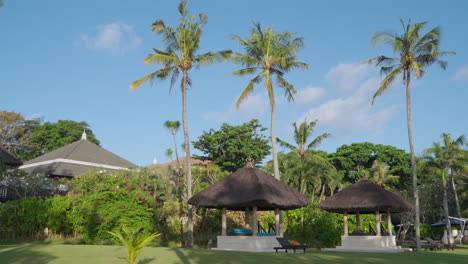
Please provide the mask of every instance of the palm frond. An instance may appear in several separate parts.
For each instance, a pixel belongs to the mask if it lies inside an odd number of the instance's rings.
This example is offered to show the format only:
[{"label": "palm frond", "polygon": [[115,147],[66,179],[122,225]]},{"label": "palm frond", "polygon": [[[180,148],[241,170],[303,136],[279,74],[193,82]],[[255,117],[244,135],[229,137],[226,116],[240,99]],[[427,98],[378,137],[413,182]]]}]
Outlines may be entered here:
[{"label": "palm frond", "polygon": [[233,75],[243,76],[253,74],[257,71],[257,68],[253,67],[249,67],[251,68],[247,68],[236,71],[231,73]]},{"label": "palm frond", "polygon": [[221,62],[221,61],[229,59],[232,55],[232,51],[230,50],[222,50],[224,51],[213,52],[209,52],[199,55],[195,57],[195,61],[199,63],[201,65],[207,65],[212,64],[215,62]]},{"label": "palm frond", "polygon": [[331,136],[331,134],[327,133],[325,133],[319,136],[310,143],[307,147],[309,149],[313,149],[317,147],[323,140]]},{"label": "palm frond", "polygon": [[169,90],[169,94],[171,91],[173,86],[177,80],[180,74],[180,72],[178,68],[173,68],[172,73],[170,85]]},{"label": "palm frond", "polygon": [[391,45],[393,45],[395,41],[395,37],[394,33],[389,32],[385,31],[379,31],[375,33],[371,39],[372,46],[376,46],[376,44],[381,43],[385,43]]},{"label": "palm frond", "polygon": [[131,83],[130,88],[132,91],[136,89],[140,86],[148,81],[150,81],[151,86],[156,78],[157,79],[163,80],[167,78],[172,68],[164,68],[157,71],[151,73]]},{"label": "palm frond", "polygon": [[278,86],[282,87],[284,89],[285,97],[286,97],[288,101],[294,101],[294,95],[296,92],[293,85],[286,81],[282,76],[282,74],[276,74],[276,75]]},{"label": "palm frond", "polygon": [[147,58],[144,61],[145,65],[154,64],[156,63],[157,64],[165,66],[168,65],[175,65],[180,64],[180,61],[176,54],[148,54]]},{"label": "palm frond", "polygon": [[296,147],[289,143],[288,143],[285,141],[278,138],[276,138],[279,145],[283,147],[288,149],[293,150],[297,149]]},{"label": "palm frond", "polygon": [[255,84],[257,84],[261,81],[262,77],[261,73],[260,73],[251,80],[248,85],[244,89],[239,97],[236,102],[235,105],[236,108],[239,108],[243,101],[247,99],[247,98],[254,90]]},{"label": "palm frond", "polygon": [[387,90],[394,81],[398,75],[402,73],[402,68],[403,67],[399,66],[385,76],[381,83],[381,84],[379,88],[375,94],[373,96],[372,105],[374,102],[376,97],[380,96],[381,94]]}]

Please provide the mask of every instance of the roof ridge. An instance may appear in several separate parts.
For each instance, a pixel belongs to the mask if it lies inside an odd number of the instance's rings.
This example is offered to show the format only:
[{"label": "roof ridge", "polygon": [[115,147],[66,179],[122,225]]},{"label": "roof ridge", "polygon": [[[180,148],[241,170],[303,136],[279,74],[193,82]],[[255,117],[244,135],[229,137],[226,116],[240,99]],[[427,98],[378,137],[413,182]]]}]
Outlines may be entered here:
[{"label": "roof ridge", "polygon": [[78,147],[79,146],[80,146],[83,141],[84,140],[79,140],[77,145],[67,153],[64,157],[64,158],[68,158],[69,154],[70,156],[72,152],[73,153]]}]

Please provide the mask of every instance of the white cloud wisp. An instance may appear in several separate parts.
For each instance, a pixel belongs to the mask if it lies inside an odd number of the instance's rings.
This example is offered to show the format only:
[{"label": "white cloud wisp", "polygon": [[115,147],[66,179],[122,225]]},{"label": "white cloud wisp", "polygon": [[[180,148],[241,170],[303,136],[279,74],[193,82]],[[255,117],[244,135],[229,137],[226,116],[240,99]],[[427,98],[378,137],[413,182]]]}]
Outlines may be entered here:
[{"label": "white cloud wisp", "polygon": [[137,35],[132,26],[124,23],[113,23],[105,25],[101,25],[97,27],[97,34],[93,37],[86,34],[81,35],[79,43],[85,46],[87,49],[108,52],[115,55],[123,55],[127,52],[135,49],[142,43],[142,39]]}]

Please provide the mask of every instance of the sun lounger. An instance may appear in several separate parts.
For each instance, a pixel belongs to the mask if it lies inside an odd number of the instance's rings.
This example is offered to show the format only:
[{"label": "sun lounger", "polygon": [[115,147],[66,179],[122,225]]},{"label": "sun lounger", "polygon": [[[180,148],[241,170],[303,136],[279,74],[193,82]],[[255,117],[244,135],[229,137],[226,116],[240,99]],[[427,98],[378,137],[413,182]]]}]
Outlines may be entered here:
[{"label": "sun lounger", "polygon": [[302,249],[304,252],[305,254],[306,249],[310,247],[309,246],[303,245],[294,245],[290,243],[287,239],[280,237],[276,237],[277,241],[280,243],[281,247],[274,247],[277,253],[279,249],[280,250],[285,250],[286,254],[287,253],[289,252],[287,251],[292,249],[295,253],[296,251],[296,249]]},{"label": "sun lounger", "polygon": [[445,244],[440,241],[435,241],[430,238],[425,238],[425,240],[427,240],[430,244],[435,245],[440,251],[442,248],[446,248],[449,252],[449,250],[454,250],[454,244]]}]

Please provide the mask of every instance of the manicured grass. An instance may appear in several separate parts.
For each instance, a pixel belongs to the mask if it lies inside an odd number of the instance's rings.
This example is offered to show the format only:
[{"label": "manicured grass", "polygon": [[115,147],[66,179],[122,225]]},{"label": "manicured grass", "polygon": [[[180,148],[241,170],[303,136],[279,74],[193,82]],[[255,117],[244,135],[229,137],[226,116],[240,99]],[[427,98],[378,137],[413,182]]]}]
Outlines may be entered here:
[{"label": "manicured grass", "polygon": [[[306,253],[259,253],[215,251],[200,249],[190,249],[159,247],[149,247],[144,249],[140,258],[145,261],[139,263],[188,264],[197,264],[224,263],[235,264],[248,263],[255,264],[262,263],[275,264],[286,263],[290,264],[303,263],[348,263],[398,264],[409,263],[445,263],[449,264],[468,263],[468,246],[451,251],[414,253],[347,253],[311,251]],[[35,263],[33,264],[58,263],[68,264],[97,263],[107,264],[124,263],[125,251],[122,247],[114,246],[93,246],[87,245],[25,244],[23,245],[6,245],[0,246],[0,263],[18,264]]]}]

